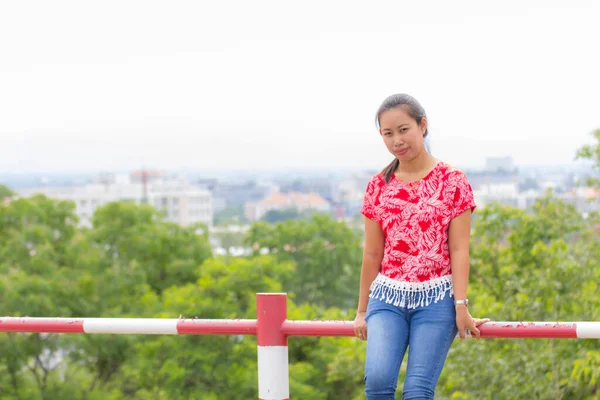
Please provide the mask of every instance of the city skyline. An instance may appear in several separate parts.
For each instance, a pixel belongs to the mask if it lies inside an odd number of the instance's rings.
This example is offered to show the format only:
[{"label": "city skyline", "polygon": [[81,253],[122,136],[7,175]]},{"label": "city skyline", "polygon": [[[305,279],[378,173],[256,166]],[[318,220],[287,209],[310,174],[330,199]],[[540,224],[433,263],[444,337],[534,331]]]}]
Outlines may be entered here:
[{"label": "city skyline", "polygon": [[[78,171],[64,171],[0,172],[0,184],[5,184],[16,189],[43,186],[64,185],[68,186],[89,183],[106,174],[121,174],[128,175],[137,171],[159,171],[167,175],[179,175],[192,180],[201,179],[233,180],[237,182],[250,181],[257,179],[285,179],[289,180],[300,179],[339,177],[349,174],[375,172],[380,171],[384,165],[370,167],[324,168],[311,168],[307,167],[289,168],[236,169],[184,169],[140,168],[125,169]],[[535,172],[573,173],[585,175],[594,172],[589,161],[574,161],[566,164],[514,164],[520,176],[525,177]],[[467,172],[485,171],[485,159],[482,165],[473,166],[455,165],[459,168]]]}]

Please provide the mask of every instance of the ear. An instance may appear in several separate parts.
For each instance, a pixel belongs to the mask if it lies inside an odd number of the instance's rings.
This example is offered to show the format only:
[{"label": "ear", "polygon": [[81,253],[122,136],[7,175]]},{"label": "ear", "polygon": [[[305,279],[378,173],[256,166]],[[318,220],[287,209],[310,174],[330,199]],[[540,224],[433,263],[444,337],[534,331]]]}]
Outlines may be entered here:
[{"label": "ear", "polygon": [[422,131],[422,133],[424,136],[427,129],[428,123],[426,117],[423,117],[421,121],[420,127]]}]

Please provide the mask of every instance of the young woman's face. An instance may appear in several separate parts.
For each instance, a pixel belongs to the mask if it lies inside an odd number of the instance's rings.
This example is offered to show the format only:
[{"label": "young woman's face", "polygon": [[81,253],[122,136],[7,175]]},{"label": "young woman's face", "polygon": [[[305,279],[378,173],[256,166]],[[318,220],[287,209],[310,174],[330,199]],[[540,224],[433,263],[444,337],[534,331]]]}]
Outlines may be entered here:
[{"label": "young woman's face", "polygon": [[385,111],[379,116],[380,128],[380,132],[387,148],[400,161],[410,161],[420,154],[424,148],[424,136],[427,126],[426,118],[422,119],[421,124],[417,124],[416,120],[409,115],[402,107],[395,107]]}]

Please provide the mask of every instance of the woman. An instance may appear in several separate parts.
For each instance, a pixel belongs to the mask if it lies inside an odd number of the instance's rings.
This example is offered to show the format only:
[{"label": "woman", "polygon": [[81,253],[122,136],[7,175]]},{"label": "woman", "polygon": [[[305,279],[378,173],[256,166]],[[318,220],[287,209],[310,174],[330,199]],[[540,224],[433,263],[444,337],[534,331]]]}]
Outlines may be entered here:
[{"label": "woman", "polygon": [[374,176],[368,183],[361,212],[365,217],[365,241],[358,307],[353,329],[357,337],[367,341],[365,372],[365,390],[368,400],[381,399],[394,399],[401,364],[408,347],[408,364],[403,389],[403,399],[433,399],[436,386],[451,344],[458,333],[462,341],[468,331],[479,339],[480,333],[477,327],[489,319],[472,319],[468,309],[467,291],[469,271],[469,247],[471,214],[476,207],[471,187],[465,173],[431,156],[425,147],[424,140],[428,133],[427,119],[424,110],[417,100],[407,94],[396,94],[385,99],[377,113],[377,124],[385,145],[396,158],[382,172]]}]

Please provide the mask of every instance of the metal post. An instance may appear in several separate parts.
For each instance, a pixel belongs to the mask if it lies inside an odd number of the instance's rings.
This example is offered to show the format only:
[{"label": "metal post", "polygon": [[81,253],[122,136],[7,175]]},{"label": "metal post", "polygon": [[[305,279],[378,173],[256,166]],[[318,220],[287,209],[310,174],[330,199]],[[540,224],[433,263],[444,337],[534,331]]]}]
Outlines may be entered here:
[{"label": "metal post", "polygon": [[283,293],[257,293],[257,321],[258,385],[258,400],[289,400],[289,377],[287,336],[282,331],[281,326],[287,319],[287,295]]}]

